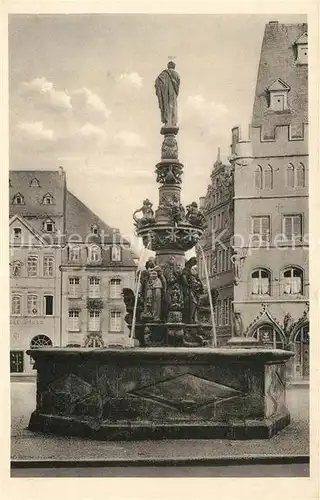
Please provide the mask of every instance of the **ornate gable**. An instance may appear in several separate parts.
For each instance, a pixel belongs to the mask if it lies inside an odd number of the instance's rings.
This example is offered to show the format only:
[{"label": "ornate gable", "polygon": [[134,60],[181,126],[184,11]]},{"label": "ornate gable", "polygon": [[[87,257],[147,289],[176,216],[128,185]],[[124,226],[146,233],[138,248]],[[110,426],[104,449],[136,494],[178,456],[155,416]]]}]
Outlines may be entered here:
[{"label": "ornate gable", "polygon": [[256,329],[263,324],[267,323],[272,324],[284,337],[285,335],[283,328],[283,327],[279,321],[272,315],[268,308],[268,304],[262,304],[262,309],[258,316],[251,322],[247,328],[244,333],[245,336],[252,336]]}]

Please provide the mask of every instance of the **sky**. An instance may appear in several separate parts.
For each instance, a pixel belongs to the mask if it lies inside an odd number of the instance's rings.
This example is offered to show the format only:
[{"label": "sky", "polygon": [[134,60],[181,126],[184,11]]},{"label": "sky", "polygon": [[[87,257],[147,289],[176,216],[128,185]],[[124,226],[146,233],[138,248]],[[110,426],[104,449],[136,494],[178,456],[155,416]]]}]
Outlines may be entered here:
[{"label": "sky", "polygon": [[45,15],[11,15],[9,21],[10,169],[57,169],[61,165],[66,172],[68,189],[108,224],[121,230],[123,235],[132,239],[133,231],[132,213],[142,205],[142,200],[147,197],[152,200],[155,208],[158,204],[158,187],[155,181],[155,166],[160,159],[161,137],[160,111],[154,89],[155,78],[166,66],[169,59],[173,58],[181,80],[178,109],[180,131],[178,135],[179,159],[184,165],[182,202],[187,204],[205,194],[219,145],[223,161],[230,153],[231,127],[241,124],[245,139],[250,121],[261,46],[265,24],[271,20],[282,22],[305,22],[304,16],[218,15],[115,14]]}]

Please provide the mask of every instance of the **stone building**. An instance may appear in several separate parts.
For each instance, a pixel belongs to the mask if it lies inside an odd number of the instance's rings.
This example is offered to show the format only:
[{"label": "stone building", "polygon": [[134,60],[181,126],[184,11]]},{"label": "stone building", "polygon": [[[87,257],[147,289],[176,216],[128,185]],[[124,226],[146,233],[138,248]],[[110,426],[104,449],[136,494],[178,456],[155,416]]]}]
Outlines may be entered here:
[{"label": "stone building", "polygon": [[128,328],[124,321],[125,313],[125,308],[122,295],[122,288],[135,288],[136,265],[128,242],[123,239],[118,231],[108,226],[71,193],[67,191],[66,236],[68,242],[62,250],[62,328],[66,335],[66,345],[97,347],[104,345],[128,345],[130,341]]},{"label": "stone building", "polygon": [[[309,317],[308,220],[308,99],[307,91],[308,51],[307,24],[281,24],[277,22],[270,22],[265,29],[260,58],[249,137],[243,137],[239,127],[233,127],[230,166],[215,164],[208,193],[201,201],[208,221],[223,204],[217,205],[214,181],[217,172],[224,170],[233,184],[233,200],[226,196],[225,207],[231,207],[229,213],[233,214],[231,246],[233,255],[231,259],[232,269],[223,261],[216,266],[216,275],[211,277],[211,285],[218,293],[216,312],[220,342],[224,343],[227,337],[225,324],[230,318],[230,310],[226,305],[226,298],[232,299],[233,313],[238,312],[237,321],[232,321],[235,332],[257,337],[267,347],[290,348],[296,353],[289,371],[294,379],[309,378]],[[210,235],[203,242],[208,261],[219,260],[218,253],[225,250],[219,241],[213,245],[208,242]]]},{"label": "stone building", "polygon": [[120,233],[108,226],[67,190],[65,171],[60,167],[58,171],[10,171],[9,187],[10,191],[10,304],[11,310],[10,320],[11,338],[10,363],[12,375],[32,374],[32,365],[26,353],[27,349],[43,345],[54,346],[78,345],[99,346],[103,337],[103,344],[126,344],[130,342],[128,330],[124,323],[124,306],[121,293],[123,287],[134,288],[136,265],[128,242],[122,240]]},{"label": "stone building", "polygon": [[58,235],[64,231],[64,194],[66,187],[65,173],[61,169],[57,172],[31,171],[11,171],[9,184],[10,196],[9,216],[10,240],[10,291],[11,313],[10,317],[11,343],[10,359],[11,373],[32,373],[32,367],[29,356],[26,355],[26,350],[39,345],[63,345],[63,340],[61,326],[61,273],[59,268],[61,263],[61,246]]}]

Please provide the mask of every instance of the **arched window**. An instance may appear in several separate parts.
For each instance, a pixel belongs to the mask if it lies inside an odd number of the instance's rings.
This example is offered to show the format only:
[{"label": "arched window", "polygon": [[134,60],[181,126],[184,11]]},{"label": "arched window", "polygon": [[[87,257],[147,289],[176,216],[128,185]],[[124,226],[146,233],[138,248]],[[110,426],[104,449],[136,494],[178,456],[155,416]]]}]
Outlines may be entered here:
[{"label": "arched window", "polygon": [[299,379],[308,378],[309,376],[309,324],[304,324],[296,333],[294,340],[294,350],[295,354],[294,359],[294,377]]},{"label": "arched window", "polygon": [[270,273],[268,270],[262,268],[254,270],[251,274],[251,294],[254,295],[270,295],[271,282],[271,278]]},{"label": "arched window", "polygon": [[116,261],[121,261],[121,249],[119,245],[112,245],[111,250],[111,260],[115,262]]},{"label": "arched window", "polygon": [[294,267],[290,267],[282,271],[281,281],[282,283],[282,293],[288,295],[303,294],[303,272],[300,268]]},{"label": "arched window", "polygon": [[286,171],[286,186],[292,188],[294,187],[295,183],[295,178],[294,180],[295,174],[294,167],[291,163],[287,166]]},{"label": "arched window", "polygon": [[30,343],[30,349],[39,347],[48,346],[52,347],[53,344],[52,343],[51,339],[47,336],[43,334],[36,335],[38,336],[33,337]]},{"label": "arched window", "polygon": [[18,204],[20,205],[25,204],[24,198],[22,194],[21,193],[17,193],[13,196],[12,203],[13,204]]},{"label": "arched window", "polygon": [[22,313],[22,299],[21,295],[15,294],[13,296],[12,294],[11,309],[11,314],[14,315],[21,315]]},{"label": "arched window", "polygon": [[43,197],[42,204],[46,205],[50,205],[54,204],[54,200],[53,196],[49,193],[46,193]]},{"label": "arched window", "polygon": [[261,166],[258,165],[256,168],[255,173],[255,187],[258,189],[262,189],[263,185],[262,170]]},{"label": "arched window", "polygon": [[273,187],[273,170],[272,168],[269,164],[265,167],[264,172],[264,188],[267,189],[272,189]]},{"label": "arched window", "polygon": [[95,245],[93,245],[88,248],[88,260],[92,262],[97,262],[100,260],[101,256],[101,252],[99,247]]},{"label": "arched window", "polygon": [[40,184],[38,179],[37,178],[33,178],[30,182],[30,187],[40,187]]},{"label": "arched window", "polygon": [[110,280],[110,298],[117,299],[121,298],[121,291],[122,293],[121,284],[121,279],[119,278],[114,278]]},{"label": "arched window", "polygon": [[79,262],[80,260],[80,247],[78,246],[70,246],[68,250],[69,256],[69,261],[74,262]]},{"label": "arched window", "polygon": [[296,186],[299,187],[305,187],[305,169],[303,164],[301,163],[300,162],[296,168]]},{"label": "arched window", "polygon": [[284,339],[278,331],[270,324],[263,324],[257,328],[253,335],[258,341],[262,343],[264,347],[274,349],[283,349],[285,345]]}]

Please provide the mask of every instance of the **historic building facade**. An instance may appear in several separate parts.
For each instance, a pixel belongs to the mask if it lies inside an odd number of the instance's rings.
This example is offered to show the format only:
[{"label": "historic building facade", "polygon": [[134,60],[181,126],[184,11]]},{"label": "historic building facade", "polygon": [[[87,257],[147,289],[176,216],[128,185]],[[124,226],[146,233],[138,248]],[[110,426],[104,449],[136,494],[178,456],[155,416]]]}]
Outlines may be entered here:
[{"label": "historic building facade", "polygon": [[68,191],[67,196],[66,233],[68,242],[64,247],[62,253],[62,327],[67,336],[66,345],[77,346],[99,347],[105,345],[130,345],[129,332],[124,319],[126,313],[122,293],[123,288],[135,289],[136,265],[128,242],[122,239],[120,233],[107,225],[92,212],[78,199]]},{"label": "historic building facade", "polygon": [[11,339],[10,366],[12,375],[32,374],[32,365],[25,351],[42,345],[55,346],[80,345],[93,346],[118,344],[125,345],[130,343],[129,334],[124,322],[125,309],[122,298],[122,287],[134,288],[136,265],[128,242],[122,240],[120,233],[108,226],[67,190],[65,171],[61,168],[57,171],[10,171],[10,302],[11,312],[10,319]]},{"label": "historic building facade", "polygon": [[[240,127],[233,128],[230,167],[223,167],[230,172],[233,188],[233,203],[229,197],[225,204],[232,207],[231,211],[234,215],[231,243],[232,251],[232,270],[222,270],[221,264],[216,265],[216,276],[212,277],[211,284],[218,294],[216,310],[218,333],[223,341],[227,337],[223,333],[220,317],[224,309],[220,305],[227,295],[232,298],[233,318],[229,333],[243,334],[257,337],[265,346],[292,349],[296,352],[290,368],[291,376],[296,379],[304,379],[309,377],[309,317],[308,224],[308,147],[307,60],[308,48],[306,24],[288,25],[271,22],[266,27],[261,52],[249,138],[242,137]],[[211,188],[202,202],[208,222],[214,213]],[[222,244],[218,242],[212,249],[210,258],[218,262],[218,253]],[[207,240],[203,243],[210,254]],[[228,319],[229,312],[222,319]],[[217,169],[215,165],[212,177]]]},{"label": "historic building facade", "polygon": [[11,340],[10,365],[12,374],[32,373],[32,365],[29,358],[26,354],[26,350],[41,345],[63,345],[63,337],[61,327],[61,274],[60,270],[61,258],[61,247],[58,235],[64,231],[64,194],[66,182],[64,173],[61,169],[57,172],[29,171],[10,171],[10,205],[9,209],[10,259],[10,297],[11,311],[10,320]]}]

